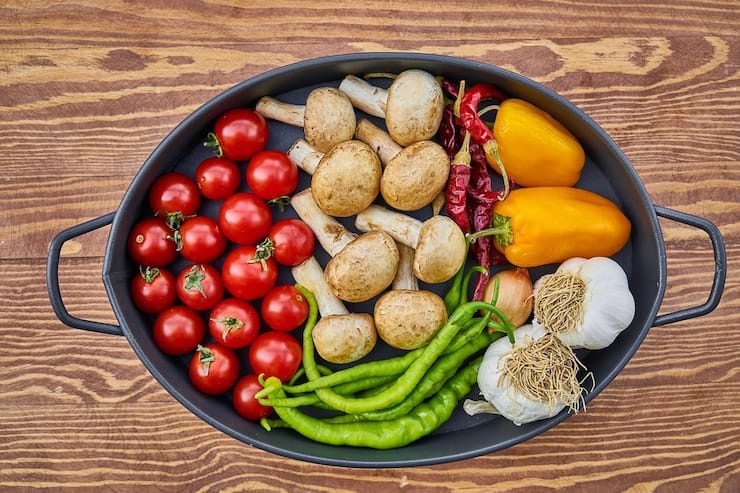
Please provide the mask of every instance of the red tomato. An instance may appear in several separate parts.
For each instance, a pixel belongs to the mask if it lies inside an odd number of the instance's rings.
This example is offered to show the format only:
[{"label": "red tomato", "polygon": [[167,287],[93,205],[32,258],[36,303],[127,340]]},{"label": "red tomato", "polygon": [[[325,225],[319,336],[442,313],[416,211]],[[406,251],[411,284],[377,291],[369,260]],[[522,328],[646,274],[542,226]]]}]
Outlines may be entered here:
[{"label": "red tomato", "polygon": [[194,351],[203,339],[205,334],[205,323],[199,314],[188,306],[178,305],[167,308],[156,317],[153,327],[153,334],[154,342],[161,351],[170,355],[182,355]]},{"label": "red tomato", "polygon": [[297,339],[288,333],[275,331],[269,331],[261,334],[253,341],[249,348],[248,359],[253,372],[259,375],[262,374],[266,377],[275,376],[282,382],[287,382],[296,372],[302,361],[302,350],[301,345]]},{"label": "red tomato", "polygon": [[196,169],[194,175],[195,181],[202,195],[207,198],[213,200],[222,200],[236,192],[240,186],[241,180],[241,173],[237,164],[227,158],[219,157],[210,157],[201,162]]},{"label": "red tomato", "polygon": [[234,408],[239,415],[248,420],[257,421],[271,415],[273,411],[273,407],[261,405],[254,395],[263,389],[256,374],[250,373],[240,378],[234,387],[232,395],[232,400]]},{"label": "red tomato", "polygon": [[308,302],[300,291],[294,285],[277,285],[264,296],[261,306],[261,314],[264,321],[271,329],[284,332],[292,331],[302,325],[306,320],[308,316],[309,308]]},{"label": "red tomato", "polygon": [[152,185],[149,191],[149,203],[152,210],[158,217],[165,219],[172,228],[176,229],[184,218],[196,214],[200,208],[201,198],[199,190],[194,180],[185,174],[174,172],[169,172],[158,177]]},{"label": "red tomato", "polygon": [[225,393],[234,385],[239,375],[239,364],[237,356],[232,350],[217,344],[208,344],[204,346],[199,345],[189,365],[189,377],[195,388],[204,393],[214,395]]},{"label": "red tomato", "polygon": [[218,223],[226,238],[238,244],[256,244],[266,237],[272,225],[272,214],[269,207],[263,200],[251,193],[243,192],[232,195],[223,201],[219,211]]},{"label": "red tomato", "polygon": [[272,242],[274,251],[273,256],[276,262],[283,265],[292,266],[298,265],[310,257],[313,253],[315,245],[315,235],[308,225],[299,219],[289,218],[275,222],[270,229],[268,236]]},{"label": "red tomato", "polygon": [[245,161],[249,159],[255,154],[265,148],[268,141],[269,133],[268,124],[262,115],[249,108],[238,108],[226,112],[215,122],[213,133],[209,135],[209,140],[205,144],[216,149],[217,156],[222,156],[235,161]]},{"label": "red tomato", "polygon": [[177,237],[181,255],[186,259],[194,263],[208,263],[213,261],[222,255],[225,250],[228,242],[222,233],[216,220],[208,216],[201,215],[191,217],[185,220],[180,227]]},{"label": "red tomato", "polygon": [[130,291],[134,304],[142,311],[149,314],[156,314],[173,305],[177,300],[176,283],[175,276],[168,270],[163,268],[149,267],[140,267],[139,273],[132,278],[130,285]]},{"label": "red tomato", "polygon": [[254,245],[244,245],[233,249],[225,258],[221,271],[224,286],[233,296],[246,300],[255,300],[262,297],[276,284],[278,275],[278,266],[271,257],[262,260],[256,259],[257,249]]},{"label": "red tomato", "polygon": [[201,311],[212,309],[224,297],[224,285],[220,274],[217,268],[209,264],[190,264],[182,269],[178,275],[176,287],[178,296],[183,303],[193,309]]},{"label": "red tomato", "polygon": [[173,237],[173,232],[164,221],[158,218],[145,218],[136,223],[132,229],[127,239],[127,248],[133,260],[140,265],[155,267],[160,267],[165,266],[174,261],[177,256],[177,247]]},{"label": "red tomato", "polygon": [[250,302],[237,298],[228,298],[219,302],[213,309],[210,314],[208,323],[210,332],[217,342],[231,349],[239,349],[248,346],[258,334],[260,329],[260,318],[257,310]]},{"label": "red tomato", "polygon": [[254,155],[251,159],[246,170],[246,182],[253,193],[267,201],[291,195],[295,190],[298,184],[299,175],[297,166],[288,156],[285,152],[277,150],[263,150]]}]

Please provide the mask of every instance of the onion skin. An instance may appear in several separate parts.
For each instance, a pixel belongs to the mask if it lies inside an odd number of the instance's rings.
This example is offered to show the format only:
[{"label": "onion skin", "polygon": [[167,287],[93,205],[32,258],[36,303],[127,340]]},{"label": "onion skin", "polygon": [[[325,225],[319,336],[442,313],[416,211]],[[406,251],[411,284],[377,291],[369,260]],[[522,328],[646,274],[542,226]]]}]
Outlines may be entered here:
[{"label": "onion skin", "polygon": [[[516,268],[502,271],[491,277],[488,282],[483,297],[483,301],[491,302],[495,291],[495,279],[499,280],[499,291],[497,300],[495,304],[516,328],[528,321],[533,311],[533,285],[528,270],[524,268]],[[496,316],[492,316],[493,321],[498,320]]]}]

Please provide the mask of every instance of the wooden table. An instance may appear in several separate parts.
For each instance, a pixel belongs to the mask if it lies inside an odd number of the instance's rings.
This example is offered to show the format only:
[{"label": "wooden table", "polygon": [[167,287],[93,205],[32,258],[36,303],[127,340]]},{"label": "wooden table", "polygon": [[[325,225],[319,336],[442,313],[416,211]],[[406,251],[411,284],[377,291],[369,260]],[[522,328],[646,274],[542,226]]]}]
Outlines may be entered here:
[{"label": "wooden table", "polygon": [[[0,238],[0,490],[43,488],[113,491],[171,491],[545,491],[740,491],[740,222],[740,30],[740,5],[736,0],[608,2],[471,1],[249,2],[88,1],[71,2],[0,2],[0,154],[2,162]],[[719,226],[726,242],[729,264],[724,296],[718,308],[702,318],[653,328],[632,360],[611,385],[582,412],[536,438],[498,453],[445,465],[397,469],[350,469],[301,463],[246,446],[203,423],[170,396],[148,373],[124,338],[71,329],[61,324],[50,308],[45,282],[46,247],[58,231],[115,210],[129,182],[152,150],[178,122],[210,98],[237,83],[272,68],[317,56],[368,51],[408,51],[452,55],[501,66],[536,80],[566,96],[601,124],[633,162],[654,203],[706,218]],[[713,265],[708,236],[696,229],[661,219],[668,256],[668,285],[661,314],[704,302],[712,279]],[[62,292],[73,315],[116,324],[100,276],[107,228],[66,243],[61,264]]]}]

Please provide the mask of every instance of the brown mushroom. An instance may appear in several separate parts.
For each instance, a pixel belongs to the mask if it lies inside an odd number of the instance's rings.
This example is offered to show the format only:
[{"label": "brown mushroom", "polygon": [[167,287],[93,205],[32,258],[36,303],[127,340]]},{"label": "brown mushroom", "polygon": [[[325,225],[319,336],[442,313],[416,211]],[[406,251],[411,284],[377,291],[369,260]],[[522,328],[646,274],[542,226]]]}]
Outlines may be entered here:
[{"label": "brown mushroom", "polygon": [[358,140],[349,140],[341,142],[332,148],[326,154],[313,147],[304,139],[298,139],[291,147],[288,152],[289,157],[302,169],[312,175],[311,188],[314,199],[323,212],[335,217],[346,217],[354,215],[363,210],[375,200],[379,193],[382,170],[380,161],[376,153],[366,144]]},{"label": "brown mushroom", "polygon": [[391,347],[407,350],[415,349],[426,345],[435,335],[447,320],[447,313],[444,300],[434,292],[426,290],[419,290],[417,280],[413,272],[414,249],[399,242],[398,247],[400,256],[397,274],[392,285],[392,289],[382,295],[376,302],[374,309],[374,319],[378,336]]},{"label": "brown mushroom", "polygon": [[383,173],[380,179],[380,193],[387,204],[398,210],[405,211],[417,210],[433,202],[445,188],[449,176],[450,162],[448,155],[440,145],[430,140],[416,142],[404,148],[396,145],[387,133],[366,119],[361,119],[358,123],[355,134],[356,138],[368,144],[378,155],[384,166]]},{"label": "brown mushroom", "polygon": [[324,274],[327,282],[336,296],[344,301],[353,302],[366,301],[378,295],[390,285],[395,277],[398,265],[398,250],[395,242],[389,234],[383,231],[370,231],[358,236],[348,230],[334,218],[323,212],[314,200],[309,187],[293,196],[291,204],[301,219],[311,227],[319,243],[332,257],[326,265]]},{"label": "brown mushroom", "polygon": [[423,222],[407,215],[376,205],[372,205],[356,216],[355,225],[360,231],[382,230],[388,233],[397,241],[415,249],[413,268],[414,273],[419,280],[429,283],[439,283],[451,279],[463,265],[467,255],[466,240],[464,234],[457,224],[447,216],[435,215]]},{"label": "brown mushroom", "polygon": [[354,106],[373,116],[384,118],[389,133],[396,142],[405,147],[418,141],[431,139],[438,132],[444,109],[444,96],[440,85],[434,76],[424,70],[410,69],[397,74],[387,91],[375,86],[355,76],[349,75],[340,84],[339,89],[346,94]]},{"label": "brown mushroom", "polygon": [[316,300],[321,317],[313,328],[312,337],[316,351],[325,361],[341,364],[354,362],[369,354],[375,346],[377,341],[377,334],[374,323],[373,317],[365,313],[350,313],[341,300],[336,297],[327,283],[320,265],[315,257],[311,257],[302,263],[292,268],[292,273],[295,281],[311,291]]},{"label": "brown mushroom", "polygon": [[266,118],[272,119],[298,127],[303,127],[306,140],[319,151],[326,152],[340,142],[351,139],[356,125],[356,116],[351,102],[343,92],[331,87],[320,87],[311,91],[307,97],[305,105],[301,105],[286,103],[268,96],[262,97],[255,106],[255,110]]}]

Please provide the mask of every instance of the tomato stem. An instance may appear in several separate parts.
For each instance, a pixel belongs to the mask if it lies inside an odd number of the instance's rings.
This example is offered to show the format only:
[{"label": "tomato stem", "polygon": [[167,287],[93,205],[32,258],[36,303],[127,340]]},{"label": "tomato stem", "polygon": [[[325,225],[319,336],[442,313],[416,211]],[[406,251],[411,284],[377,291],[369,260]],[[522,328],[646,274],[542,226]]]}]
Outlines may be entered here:
[{"label": "tomato stem", "polygon": [[215,153],[217,157],[223,157],[223,150],[221,145],[215,133],[209,132],[205,141],[203,144],[206,147],[214,149]]}]

